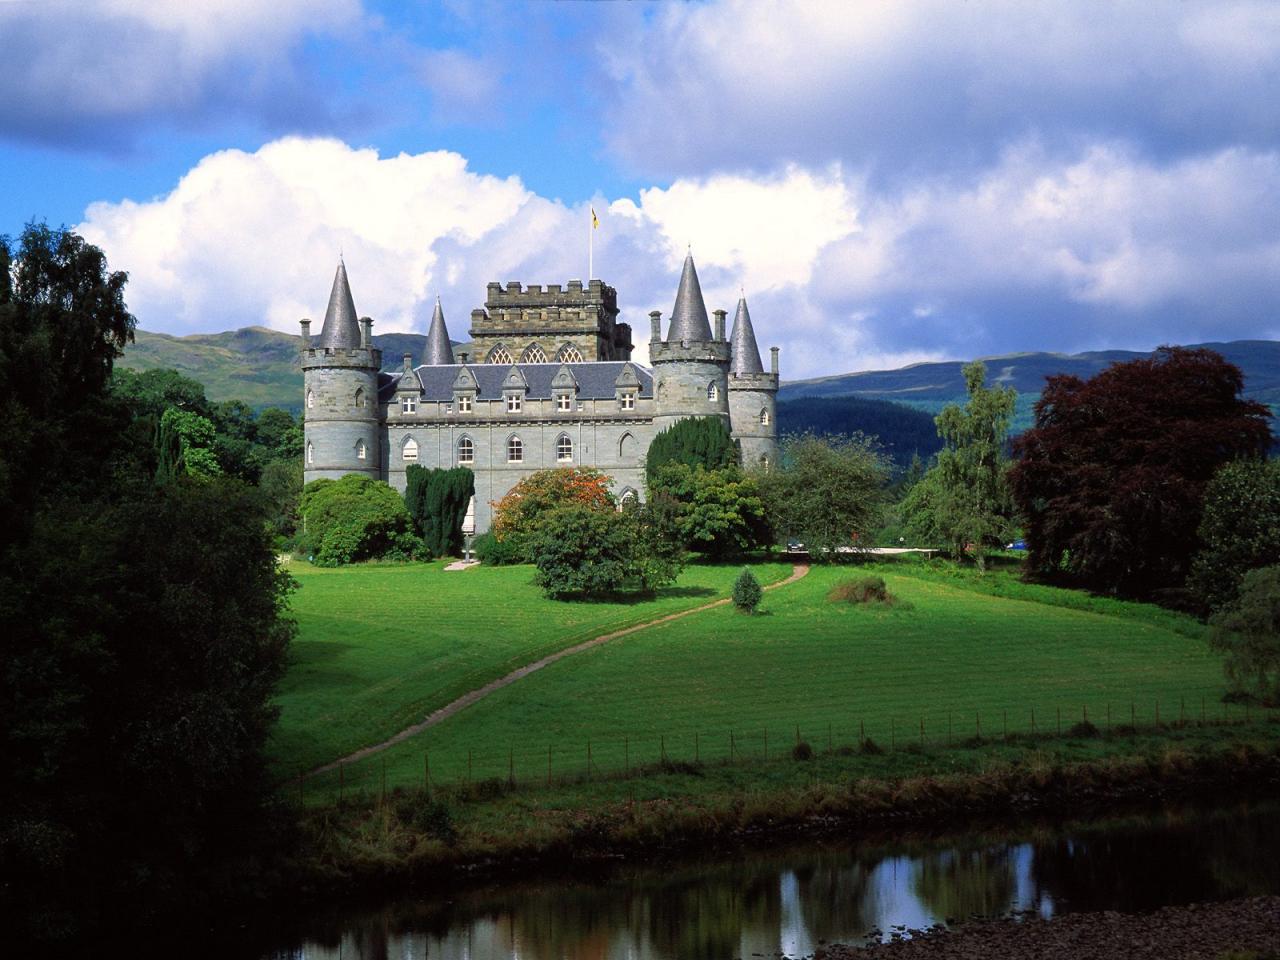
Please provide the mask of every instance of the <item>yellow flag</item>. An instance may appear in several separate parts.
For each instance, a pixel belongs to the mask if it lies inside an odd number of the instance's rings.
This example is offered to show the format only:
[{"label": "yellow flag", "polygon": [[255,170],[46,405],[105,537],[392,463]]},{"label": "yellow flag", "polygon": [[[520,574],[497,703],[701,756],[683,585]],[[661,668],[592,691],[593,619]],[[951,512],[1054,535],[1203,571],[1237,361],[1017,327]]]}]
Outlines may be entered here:
[{"label": "yellow flag", "polygon": [[593,206],[591,206],[590,209],[593,229],[597,229],[599,225],[599,221]]}]

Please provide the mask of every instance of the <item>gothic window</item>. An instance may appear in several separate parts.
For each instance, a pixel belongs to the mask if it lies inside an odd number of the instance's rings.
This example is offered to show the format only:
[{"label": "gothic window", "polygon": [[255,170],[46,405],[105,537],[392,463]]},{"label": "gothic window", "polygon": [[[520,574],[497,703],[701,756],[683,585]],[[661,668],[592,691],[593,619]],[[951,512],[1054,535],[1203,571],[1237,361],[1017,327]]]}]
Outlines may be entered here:
[{"label": "gothic window", "polygon": [[523,443],[518,437],[513,436],[508,439],[507,448],[507,458],[509,463],[519,463],[523,462]]},{"label": "gothic window", "polygon": [[307,455],[306,459],[308,464],[314,464],[314,448],[313,444],[309,443],[307,445]]},{"label": "gothic window", "polygon": [[459,413],[468,413],[472,412],[472,398],[468,395],[460,395],[457,399],[457,409]]},{"label": "gothic window", "polygon": [[637,502],[638,496],[634,489],[628,487],[623,489],[619,497],[619,507],[621,508],[627,505]]},{"label": "gothic window", "polygon": [[578,363],[583,362],[583,356],[577,347],[572,344],[566,343],[561,346],[556,355],[556,361],[564,363]]},{"label": "gothic window", "polygon": [[357,388],[354,397],[354,406],[358,409],[363,409],[365,402],[365,394],[362,388]]},{"label": "gothic window", "polygon": [[557,438],[556,445],[556,458],[558,462],[571,462],[573,458],[573,446],[572,439],[566,434],[562,434]]},{"label": "gothic window", "polygon": [[419,446],[416,440],[412,438],[407,438],[402,447],[402,459],[406,462],[417,462],[419,454]]},{"label": "gothic window", "polygon": [[314,409],[314,392],[309,390],[306,397],[306,405],[308,409]]},{"label": "gothic window", "polygon": [[522,396],[515,394],[509,394],[506,398],[506,408],[508,413],[519,413],[522,409]]},{"label": "gothic window", "polygon": [[524,352],[522,356],[522,362],[529,363],[543,363],[547,362],[546,354],[538,344],[531,344]]},{"label": "gothic window", "polygon": [[367,448],[364,440],[359,440],[356,446],[356,456],[358,460],[363,461],[367,459]]},{"label": "gothic window", "polygon": [[760,460],[760,464],[763,470],[768,471],[770,464],[769,459],[767,455],[761,455]]},{"label": "gothic window", "polygon": [[513,363],[513,359],[510,353],[503,345],[499,344],[492,349],[488,356],[487,362],[491,364],[500,364],[509,365]]},{"label": "gothic window", "polygon": [[767,408],[763,408],[759,415],[759,423],[763,426],[768,426],[770,422],[770,416]]},{"label": "gothic window", "polygon": [[621,410],[635,410],[636,393],[632,391],[625,391],[620,393],[619,401]]},{"label": "gothic window", "polygon": [[459,439],[457,446],[457,458],[459,464],[472,464],[474,461],[474,445],[472,440],[468,436],[464,436]]},{"label": "gothic window", "polygon": [[557,410],[561,412],[568,412],[572,410],[572,398],[568,393],[557,395],[556,400],[557,406]]},{"label": "gothic window", "polygon": [[708,385],[706,392],[707,399],[714,402],[714,401],[718,400],[718,389],[716,384],[713,382]]},{"label": "gothic window", "polygon": [[409,396],[405,396],[401,398],[401,410],[403,414],[412,414],[416,412],[416,398]]},{"label": "gothic window", "polygon": [[631,433],[627,432],[620,438],[619,445],[619,459],[625,463],[630,461],[636,457],[637,442]]}]

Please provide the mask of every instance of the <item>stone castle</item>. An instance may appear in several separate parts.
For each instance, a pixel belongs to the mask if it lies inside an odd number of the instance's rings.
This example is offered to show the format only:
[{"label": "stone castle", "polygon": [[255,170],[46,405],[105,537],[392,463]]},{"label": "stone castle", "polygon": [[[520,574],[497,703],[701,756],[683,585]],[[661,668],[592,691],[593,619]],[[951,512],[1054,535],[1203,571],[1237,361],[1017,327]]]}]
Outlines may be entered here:
[{"label": "stone castle", "polygon": [[360,472],[404,490],[407,466],[468,467],[476,474],[477,530],[488,529],[492,503],[500,499],[524,476],[547,467],[589,465],[611,476],[618,499],[644,498],[643,459],[655,434],[681,419],[716,415],[726,423],[739,446],[743,466],[768,468],[777,458],[775,403],[779,382],[777,347],[771,350],[771,370],[764,370],[745,298],[739,300],[730,337],[725,336],[726,310],[715,310],[712,329],[692,257],[687,256],[664,341],[659,310],[650,313],[649,367],[632,362],[631,326],[618,322],[617,291],[598,280],[546,286],[489,283],[485,307],[471,312],[470,344],[453,347],[437,300],[420,365],[407,353],[397,372],[384,372],[382,351],[372,345],[371,318],[357,316],[345,266],[339,263],[319,338],[311,340],[309,319],[302,322],[305,422],[305,481]]}]

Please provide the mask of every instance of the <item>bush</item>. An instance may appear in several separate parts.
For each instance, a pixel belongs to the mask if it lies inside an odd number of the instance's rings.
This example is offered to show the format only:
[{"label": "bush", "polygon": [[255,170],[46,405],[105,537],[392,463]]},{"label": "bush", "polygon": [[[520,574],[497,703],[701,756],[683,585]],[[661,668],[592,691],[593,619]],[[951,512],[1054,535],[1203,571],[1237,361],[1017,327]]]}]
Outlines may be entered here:
[{"label": "bush", "polygon": [[660,515],[644,507],[635,507],[622,512],[566,505],[544,515],[529,542],[538,569],[534,581],[552,598],[605,595],[627,588],[650,591],[675,579],[683,567],[683,553],[670,535]]},{"label": "bush", "polygon": [[423,539],[426,549],[434,556],[459,556],[462,552],[463,542],[462,525],[469,502],[475,491],[473,471],[463,466],[449,469],[426,468],[414,463],[407,468],[404,502],[414,524],[415,532]]},{"label": "bush", "polygon": [[669,462],[651,472],[648,486],[651,502],[669,502],[672,506],[680,538],[689,549],[698,550],[713,558],[735,557],[769,545],[773,538],[765,514],[765,507],[756,478],[731,465],[715,469]]},{"label": "bush", "polygon": [[712,471],[738,464],[739,458],[737,447],[728,428],[720,417],[701,417],[681,420],[656,435],[648,448],[645,460],[646,482],[650,488],[654,487],[659,469],[669,464],[680,464],[690,468],[701,467]]},{"label": "bush", "polygon": [[473,539],[473,549],[477,558],[483,565],[500,566],[522,564],[531,562],[527,552],[527,545],[514,538],[499,540],[493,532],[488,532]]},{"label": "bush", "polygon": [[805,741],[798,741],[793,748],[791,754],[793,760],[800,761],[809,761],[813,759],[815,754],[811,745]]},{"label": "bush", "polygon": [[1223,465],[1206,486],[1202,518],[1198,531],[1203,547],[1194,560],[1188,584],[1206,608],[1217,611],[1235,600],[1245,572],[1272,563],[1280,554],[1280,460],[1239,460]]},{"label": "bush", "polygon": [[321,566],[335,566],[370,559],[408,560],[424,555],[422,543],[411,530],[412,521],[399,494],[383,482],[359,474],[349,474],[336,481],[323,478],[306,484],[298,507],[307,524],[302,546]]},{"label": "bush", "polygon": [[758,581],[749,569],[744,567],[741,573],[735,581],[732,590],[732,600],[735,607],[745,613],[754,613],[762,599],[763,591]]},{"label": "bush", "polygon": [[531,563],[535,556],[529,544],[545,515],[561,507],[574,506],[600,511],[612,511],[617,502],[608,488],[612,482],[606,474],[592,467],[565,467],[537,471],[519,481],[495,506],[491,531],[501,542],[510,541]]},{"label": "bush", "polygon": [[857,604],[874,603],[892,603],[892,596],[887,589],[884,579],[878,576],[865,576],[838,582],[827,595],[828,602]]},{"label": "bush", "polygon": [[1211,618],[1210,646],[1224,654],[1224,670],[1231,692],[1255,697],[1268,706],[1280,703],[1280,564],[1251,571],[1244,576],[1236,601]]}]

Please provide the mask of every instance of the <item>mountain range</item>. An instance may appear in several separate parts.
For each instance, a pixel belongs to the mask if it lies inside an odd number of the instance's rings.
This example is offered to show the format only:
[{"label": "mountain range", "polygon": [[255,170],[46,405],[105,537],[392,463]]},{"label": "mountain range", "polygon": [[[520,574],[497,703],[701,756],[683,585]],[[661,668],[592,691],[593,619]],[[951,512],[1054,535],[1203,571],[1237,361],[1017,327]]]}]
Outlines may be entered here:
[{"label": "mountain range", "polygon": [[[303,380],[297,362],[299,339],[295,336],[257,326],[222,333],[179,336],[137,330],[136,339],[118,362],[131,369],[172,368],[202,383],[212,400],[240,399],[254,406],[300,407]],[[921,362],[894,370],[869,371],[784,382],[779,393],[780,403],[808,397],[852,396],[898,402],[930,413],[965,396],[961,361]],[[1030,423],[1030,409],[1049,374],[1073,374],[1087,379],[1111,364],[1149,355],[1141,352],[1111,350],[1071,354],[1032,352],[983,358],[991,381],[1015,387],[1021,396],[1015,430]],[[1280,409],[1280,341],[1244,340],[1221,343],[1196,344],[1219,352],[1245,372],[1247,396]],[[383,352],[388,369],[399,369],[404,352],[420,357],[426,340],[422,334],[390,333],[375,335],[374,342]]]}]

